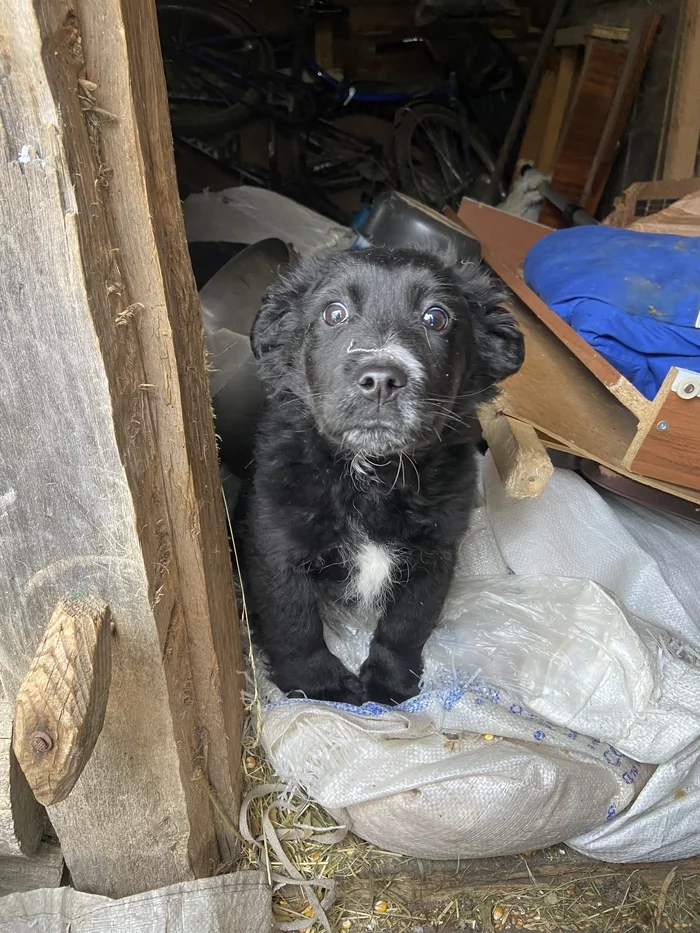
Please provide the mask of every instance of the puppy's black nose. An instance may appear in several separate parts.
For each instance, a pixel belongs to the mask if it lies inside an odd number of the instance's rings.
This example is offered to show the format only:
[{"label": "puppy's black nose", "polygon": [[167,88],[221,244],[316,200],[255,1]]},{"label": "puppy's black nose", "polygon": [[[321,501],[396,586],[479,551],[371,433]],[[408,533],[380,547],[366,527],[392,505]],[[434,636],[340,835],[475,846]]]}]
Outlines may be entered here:
[{"label": "puppy's black nose", "polygon": [[362,368],[357,375],[357,381],[364,395],[372,401],[382,404],[396,395],[400,389],[406,386],[408,377],[404,371],[395,365],[378,365],[374,364]]}]

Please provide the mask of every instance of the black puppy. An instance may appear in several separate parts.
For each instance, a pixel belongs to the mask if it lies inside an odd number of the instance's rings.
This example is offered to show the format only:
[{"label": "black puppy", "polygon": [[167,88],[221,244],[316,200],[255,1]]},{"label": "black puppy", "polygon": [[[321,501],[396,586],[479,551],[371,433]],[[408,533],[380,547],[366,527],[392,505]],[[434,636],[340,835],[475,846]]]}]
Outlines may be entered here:
[{"label": "black puppy", "polygon": [[[254,480],[244,543],[244,571],[253,636],[268,658],[272,677],[281,690],[332,701],[398,703],[416,694],[422,672],[422,649],[439,618],[453,573],[457,546],[467,527],[474,493],[474,449],[465,424],[477,404],[495,396],[498,382],[520,369],[524,343],[511,314],[498,305],[506,297],[477,265],[455,265],[420,252],[369,249],[322,255],[299,264],[268,293],[252,327],[251,344],[270,398],[257,441]],[[323,605],[339,600],[378,620],[369,654],[357,678],[330,652],[323,639]]]}]

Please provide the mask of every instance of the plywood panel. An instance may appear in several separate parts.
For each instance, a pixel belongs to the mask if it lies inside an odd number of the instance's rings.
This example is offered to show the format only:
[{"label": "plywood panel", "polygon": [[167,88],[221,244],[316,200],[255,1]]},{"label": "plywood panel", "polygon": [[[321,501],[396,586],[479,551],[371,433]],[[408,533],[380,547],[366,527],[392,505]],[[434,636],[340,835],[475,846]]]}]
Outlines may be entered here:
[{"label": "plywood panel", "polygon": [[662,481],[700,490],[700,398],[683,399],[671,389],[678,371],[671,369],[647,416],[640,425],[639,435],[625,459],[624,465],[633,473],[640,473]]},{"label": "plywood panel", "polygon": [[[583,64],[557,154],[552,185],[574,203],[580,203],[591,167],[596,157],[624,70],[630,50],[624,46],[604,40],[590,39],[587,44]],[[541,222],[554,227],[566,226],[566,222],[560,212],[550,204],[544,204],[540,218]]]},{"label": "plywood panel", "polygon": [[525,362],[520,372],[506,380],[497,406],[506,414],[531,425],[570,447],[586,452],[590,458],[613,464],[621,462],[636,434],[638,422],[634,415],[617,400],[586,367],[580,365],[569,349],[520,301],[515,300],[513,309],[525,340]]},{"label": "plywood panel", "polygon": [[635,414],[640,415],[647,410],[648,402],[618,371],[583,339],[528,287],[522,278],[520,270],[528,250],[544,236],[551,232],[544,226],[530,222],[468,199],[463,199],[457,217],[480,242],[484,259],[512,290],[591,373],[618,399]]}]

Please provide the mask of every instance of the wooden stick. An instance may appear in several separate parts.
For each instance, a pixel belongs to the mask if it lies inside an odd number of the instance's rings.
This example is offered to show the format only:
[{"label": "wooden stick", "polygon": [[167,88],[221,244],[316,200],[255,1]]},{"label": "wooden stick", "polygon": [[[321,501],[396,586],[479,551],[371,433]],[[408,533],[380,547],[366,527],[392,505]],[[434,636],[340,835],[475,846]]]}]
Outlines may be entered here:
[{"label": "wooden stick", "polygon": [[538,498],[542,493],[553,472],[553,466],[542,443],[533,427],[511,418],[497,410],[493,404],[485,404],[479,410],[479,419],[500,478],[508,495],[514,498]]},{"label": "wooden stick", "polygon": [[15,755],[37,800],[47,806],[63,801],[74,787],[91,755],[104,723],[111,676],[110,613],[107,604],[99,598],[75,594],[58,603],[17,697],[13,742]]}]

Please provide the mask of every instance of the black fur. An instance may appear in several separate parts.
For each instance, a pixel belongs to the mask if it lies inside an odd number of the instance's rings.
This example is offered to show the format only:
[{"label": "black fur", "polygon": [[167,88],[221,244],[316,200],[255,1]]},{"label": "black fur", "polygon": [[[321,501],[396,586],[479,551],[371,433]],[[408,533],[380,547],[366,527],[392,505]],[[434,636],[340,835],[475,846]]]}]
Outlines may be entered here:
[{"label": "black fur", "polygon": [[[244,571],[253,635],[268,658],[272,678],[282,690],[332,701],[398,703],[417,693],[422,669],[422,650],[439,617],[452,576],[458,544],[467,527],[475,488],[474,447],[466,425],[478,403],[495,396],[497,382],[520,369],[524,345],[511,314],[499,305],[506,297],[476,265],[457,266],[422,253],[370,249],[324,255],[301,263],[269,292],[254,323],[250,341],[270,398],[257,441],[254,479],[244,544]],[[387,592],[369,654],[357,678],[328,651],[322,633],[323,604],[348,598],[349,554],[359,538],[400,550],[401,560]],[[388,343],[411,370],[407,386],[380,407],[358,388],[358,367],[381,357]],[[427,329],[420,316],[433,305],[445,309],[452,323],[443,333]],[[348,322],[329,327],[322,317],[327,304],[341,300],[349,312]]]}]

